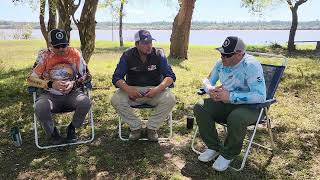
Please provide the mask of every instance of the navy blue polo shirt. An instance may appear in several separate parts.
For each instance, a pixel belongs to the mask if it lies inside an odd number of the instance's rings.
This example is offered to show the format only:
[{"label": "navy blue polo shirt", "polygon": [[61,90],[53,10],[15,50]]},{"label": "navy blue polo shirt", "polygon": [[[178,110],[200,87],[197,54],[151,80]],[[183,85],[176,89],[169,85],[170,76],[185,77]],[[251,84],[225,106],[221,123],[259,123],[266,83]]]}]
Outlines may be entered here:
[{"label": "navy blue polo shirt", "polygon": [[136,47],[130,49],[123,53],[117,66],[114,72],[112,79],[112,83],[115,85],[118,80],[122,79],[126,76],[125,80],[128,85],[133,86],[156,86],[160,84],[165,77],[171,77],[175,82],[176,78],[175,75],[171,67],[168,63],[166,58],[162,50],[154,48],[152,48],[152,52],[147,57],[146,62],[143,62],[140,58],[138,51]]}]

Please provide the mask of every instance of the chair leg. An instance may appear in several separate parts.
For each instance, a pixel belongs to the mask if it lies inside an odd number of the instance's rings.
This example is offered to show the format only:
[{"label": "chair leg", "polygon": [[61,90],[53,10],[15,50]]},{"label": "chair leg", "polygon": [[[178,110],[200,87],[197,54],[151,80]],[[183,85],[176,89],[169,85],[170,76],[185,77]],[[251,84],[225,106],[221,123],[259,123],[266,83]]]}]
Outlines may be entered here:
[{"label": "chair leg", "polygon": [[267,121],[267,126],[271,142],[272,151],[274,148],[275,150],[275,145],[273,137],[273,135],[271,127],[271,120],[268,115],[268,110],[266,107],[265,110]]},{"label": "chair leg", "polygon": [[35,142],[36,146],[40,149],[46,149],[58,147],[68,146],[70,145],[85,144],[93,141],[94,137],[95,137],[94,126],[93,116],[92,109],[90,109],[89,114],[90,121],[91,127],[91,138],[86,140],[81,140],[71,143],[66,143],[55,145],[51,145],[43,146],[39,145],[39,140],[37,124],[38,122],[36,121],[38,121],[36,116],[34,112],[34,116],[34,132]]},{"label": "chair leg", "polygon": [[244,156],[241,164],[240,168],[237,168],[230,166],[233,170],[237,171],[241,171],[244,167],[250,151],[251,147],[253,143],[253,139],[254,139],[256,133],[257,127],[261,119],[264,109],[262,108],[260,111],[260,113],[255,125],[253,133],[250,138],[250,140]]},{"label": "chair leg", "polygon": [[192,138],[192,142],[191,147],[193,151],[197,154],[201,154],[201,152],[195,149],[195,145],[194,147],[196,137],[198,133],[199,128],[197,125],[196,128],[193,134]]}]

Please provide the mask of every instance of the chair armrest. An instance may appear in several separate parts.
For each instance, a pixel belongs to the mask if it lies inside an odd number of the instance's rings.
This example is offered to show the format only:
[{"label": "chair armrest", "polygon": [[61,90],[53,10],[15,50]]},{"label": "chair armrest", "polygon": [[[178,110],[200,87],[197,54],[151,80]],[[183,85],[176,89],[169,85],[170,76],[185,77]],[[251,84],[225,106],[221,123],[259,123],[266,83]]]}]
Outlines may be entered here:
[{"label": "chair armrest", "polygon": [[273,99],[266,100],[264,103],[250,104],[249,106],[253,108],[260,109],[261,108],[268,107],[272,104],[276,102],[276,99],[273,98]]},{"label": "chair armrest", "polygon": [[90,80],[89,82],[87,82],[84,84],[87,89],[92,89],[92,85]]},{"label": "chair armrest", "polygon": [[29,94],[33,94],[33,92],[37,92],[37,89],[39,88],[30,86],[27,88],[27,90]]}]

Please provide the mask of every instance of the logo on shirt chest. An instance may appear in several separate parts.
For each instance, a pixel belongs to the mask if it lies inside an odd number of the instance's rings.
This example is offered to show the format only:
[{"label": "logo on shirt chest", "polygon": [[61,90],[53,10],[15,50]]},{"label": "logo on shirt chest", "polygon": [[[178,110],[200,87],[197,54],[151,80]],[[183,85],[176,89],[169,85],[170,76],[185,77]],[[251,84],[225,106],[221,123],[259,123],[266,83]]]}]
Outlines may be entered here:
[{"label": "logo on shirt chest", "polygon": [[157,66],[155,65],[149,65],[147,68],[148,71],[152,71],[157,69]]}]

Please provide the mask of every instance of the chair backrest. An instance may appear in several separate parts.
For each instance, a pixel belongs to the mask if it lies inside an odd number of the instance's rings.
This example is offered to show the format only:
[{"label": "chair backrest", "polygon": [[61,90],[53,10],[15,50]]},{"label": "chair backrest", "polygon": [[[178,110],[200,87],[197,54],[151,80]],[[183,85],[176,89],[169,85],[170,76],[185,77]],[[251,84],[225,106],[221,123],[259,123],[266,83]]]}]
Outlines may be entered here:
[{"label": "chair backrest", "polygon": [[263,69],[264,76],[266,85],[266,92],[267,96],[266,99],[268,100],[273,98],[276,91],[279,83],[284,71],[285,67],[286,66],[280,66],[265,64],[261,64]]}]

